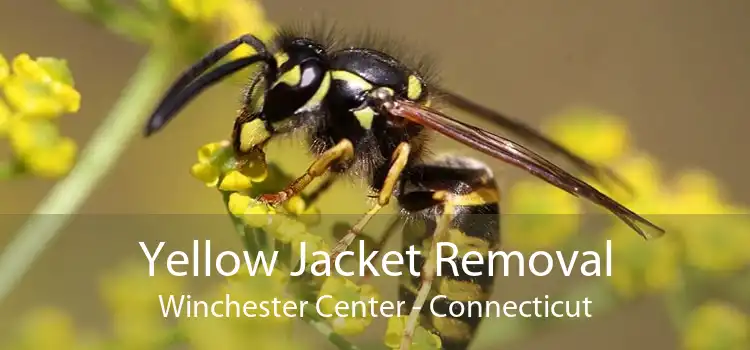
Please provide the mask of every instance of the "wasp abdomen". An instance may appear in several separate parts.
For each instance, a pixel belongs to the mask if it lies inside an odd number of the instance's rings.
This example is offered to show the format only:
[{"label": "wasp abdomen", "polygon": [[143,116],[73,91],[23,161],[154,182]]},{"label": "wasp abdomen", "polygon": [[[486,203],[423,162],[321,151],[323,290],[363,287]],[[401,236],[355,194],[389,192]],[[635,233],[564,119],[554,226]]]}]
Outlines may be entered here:
[{"label": "wasp abdomen", "polygon": [[[499,193],[490,171],[478,162],[465,158],[452,157],[428,164],[415,166],[405,177],[399,201],[405,210],[421,217],[421,220],[410,220],[404,230],[404,250],[412,246],[423,254],[415,259],[417,272],[423,267],[429,244],[436,234],[437,223],[443,215],[452,215],[445,234],[440,255],[443,259],[433,282],[428,301],[421,309],[422,325],[438,334],[442,340],[444,349],[465,349],[469,344],[481,320],[479,312],[467,313],[472,307],[472,302],[481,302],[487,300],[492,292],[494,278],[490,275],[491,269],[488,252],[497,248],[500,243],[500,216]],[[425,276],[415,277],[405,273],[399,292],[401,300],[405,301],[405,310],[411,310],[419,287],[424,283]],[[478,261],[476,256],[482,256],[482,262],[463,266],[462,260]]]}]

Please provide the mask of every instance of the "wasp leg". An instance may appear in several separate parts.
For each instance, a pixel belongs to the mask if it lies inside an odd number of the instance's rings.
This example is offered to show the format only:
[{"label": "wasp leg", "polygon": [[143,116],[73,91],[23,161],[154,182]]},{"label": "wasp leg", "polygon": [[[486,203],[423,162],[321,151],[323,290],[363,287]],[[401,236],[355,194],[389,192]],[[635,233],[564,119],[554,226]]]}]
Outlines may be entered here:
[{"label": "wasp leg", "polygon": [[420,317],[421,311],[432,289],[432,285],[436,275],[437,269],[437,256],[438,242],[448,241],[448,233],[454,214],[454,205],[449,201],[443,201],[443,212],[438,220],[436,228],[433,236],[432,243],[423,266],[421,274],[421,284],[418,290],[411,310],[408,317],[400,346],[400,350],[408,350],[412,343],[414,334]]},{"label": "wasp leg", "polygon": [[272,205],[275,205],[283,202],[295,195],[301,193],[314,179],[319,177],[326,173],[333,164],[339,162],[347,162],[353,159],[354,151],[352,143],[348,139],[343,139],[337,144],[320,155],[309,167],[306,173],[292,182],[283,190],[279,192],[270,194],[265,194],[260,197],[260,200]]},{"label": "wasp leg", "polygon": [[[399,223],[402,223],[400,216],[397,216],[387,227],[384,234],[376,244],[374,248],[377,252],[373,260],[378,259],[382,252],[384,246],[385,246],[396,231],[396,229]],[[371,276],[371,270],[367,269],[364,275],[360,278],[361,283],[366,282]]]},{"label": "wasp leg", "polygon": [[407,164],[411,150],[409,143],[401,143],[394,152],[389,170],[387,174],[382,188],[379,192],[377,201],[365,215],[357,221],[357,222],[342,239],[340,239],[331,251],[331,259],[334,259],[350,245],[362,231],[371,218],[375,215],[385,206],[389,203],[394,191],[397,182]]},{"label": "wasp leg", "polygon": [[[403,233],[403,251],[414,247],[425,254],[414,256],[414,268],[422,271],[421,276],[403,273],[399,289],[400,299],[405,302],[401,312],[409,313],[401,349],[407,349],[412,342],[413,335],[418,324],[440,337],[443,350],[467,350],[482,319],[475,310],[456,317],[451,315],[451,307],[458,304],[466,311],[477,308],[471,304],[487,301],[495,283],[490,271],[494,271],[489,252],[500,246],[500,194],[490,169],[478,161],[463,157],[450,156],[411,167],[402,177],[398,197],[399,205],[407,218]],[[473,261],[470,267],[463,264],[464,260]],[[440,257],[439,266],[436,257],[438,253]],[[477,261],[478,256],[482,257],[482,261]],[[425,305],[429,299],[429,308]]]},{"label": "wasp leg", "polygon": [[336,173],[330,173],[320,185],[313,190],[308,194],[304,196],[305,202],[308,207],[314,205],[317,200],[331,188],[339,179],[340,175]]}]

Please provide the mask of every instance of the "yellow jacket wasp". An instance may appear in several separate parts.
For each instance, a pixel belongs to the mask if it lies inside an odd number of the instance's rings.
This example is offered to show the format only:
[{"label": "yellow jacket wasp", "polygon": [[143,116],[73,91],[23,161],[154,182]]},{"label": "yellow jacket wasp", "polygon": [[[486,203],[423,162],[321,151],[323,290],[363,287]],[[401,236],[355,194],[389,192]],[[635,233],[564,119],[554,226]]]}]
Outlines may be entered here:
[{"label": "yellow jacket wasp", "polygon": [[[148,122],[145,131],[147,136],[161,129],[191,100],[208,87],[251,64],[262,63],[261,72],[253,79],[233,128],[232,143],[237,156],[263,150],[264,145],[275,136],[301,131],[308,136],[310,151],[317,157],[306,172],[280,192],[263,195],[261,199],[274,206],[301,192],[316,178],[328,172],[353,174],[366,179],[377,196],[377,202],[332,250],[333,257],[347,248],[373,216],[395,196],[403,214],[426,223],[421,236],[405,237],[405,245],[420,244],[432,236],[431,245],[423,250],[428,253],[420,262],[422,280],[408,279],[401,284],[399,296],[405,301],[409,315],[401,347],[407,350],[418,321],[441,336],[444,349],[466,349],[479,323],[478,319],[434,318],[424,307],[422,313],[412,310],[413,305],[423,305],[431,292],[447,295],[446,303],[482,300],[489,296],[493,283],[491,279],[466,276],[448,276],[435,281],[435,247],[438,241],[483,241],[481,251],[491,250],[500,246],[500,195],[489,167],[476,160],[460,156],[425,157],[425,134],[434,131],[500,160],[518,167],[559,188],[606,208],[645,238],[662,236],[663,230],[540,155],[515,142],[452,118],[431,105],[438,101],[493,121],[520,138],[562,156],[593,179],[620,181],[611,171],[592,164],[523,124],[430,83],[428,74],[393,57],[384,50],[365,45],[337,46],[323,35],[282,30],[270,48],[252,35],[244,35],[213,50],[182,74],[168,91]],[[247,45],[255,49],[255,54],[224,63],[208,72],[211,67],[240,45]],[[489,265],[477,266],[480,271],[488,271]]]}]

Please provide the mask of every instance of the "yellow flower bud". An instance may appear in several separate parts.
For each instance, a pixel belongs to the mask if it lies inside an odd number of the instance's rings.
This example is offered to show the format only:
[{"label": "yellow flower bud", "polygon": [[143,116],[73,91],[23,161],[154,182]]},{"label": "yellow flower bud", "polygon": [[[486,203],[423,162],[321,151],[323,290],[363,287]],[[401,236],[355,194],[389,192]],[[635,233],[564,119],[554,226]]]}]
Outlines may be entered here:
[{"label": "yellow flower bud", "polygon": [[20,54],[12,62],[14,75],[7,79],[4,86],[6,97],[9,103],[14,106],[17,111],[25,115],[51,118],[56,117],[63,113],[70,113],[79,111],[81,98],[80,93],[73,88],[73,80],[67,65],[66,61],[52,58],[39,58],[33,61],[28,54]]},{"label": "yellow flower bud", "polygon": [[[408,318],[408,316],[404,316],[400,317],[392,317],[388,319],[384,342],[387,347],[391,349],[400,349],[400,346]],[[410,349],[415,350],[438,350],[442,348],[442,341],[438,336],[426,330],[422,327],[418,326],[415,331]]]},{"label": "yellow flower bud", "polygon": [[284,243],[290,243],[294,237],[302,236],[307,233],[306,226],[302,223],[293,219],[281,216],[278,218],[276,218],[275,222],[278,222],[278,226],[274,227],[273,233],[275,238]]},{"label": "yellow flower bud", "polygon": [[41,177],[52,178],[64,176],[68,173],[75,163],[77,151],[77,146],[73,140],[69,138],[62,138],[52,147],[41,147],[27,154],[23,159],[27,169],[31,172]]},{"label": "yellow flower bud", "polygon": [[53,82],[43,82],[20,76],[14,75],[7,79],[4,85],[4,91],[8,101],[18,112],[29,116],[49,118],[54,118],[64,113],[76,112],[80,106],[80,94],[71,88],[63,86]]},{"label": "yellow flower bud", "polygon": [[231,193],[228,202],[228,208],[231,213],[236,216],[243,216],[253,200],[249,196],[238,193]]},{"label": "yellow flower bud", "polygon": [[221,142],[213,142],[204,145],[199,148],[197,154],[198,161],[202,163],[206,162],[211,162],[216,153],[221,149],[228,146]]},{"label": "yellow flower bud", "polygon": [[306,254],[305,258],[308,262],[312,262],[316,261],[321,258],[318,256],[313,256],[313,253],[317,251],[329,251],[328,245],[325,242],[322,237],[314,234],[308,233],[301,234],[295,235],[291,237],[292,249],[295,254],[300,255],[301,242],[305,242]]},{"label": "yellow flower bud", "polygon": [[299,196],[293,196],[286,201],[283,205],[286,210],[291,213],[297,215],[301,214],[305,211],[306,205],[305,201]]},{"label": "yellow flower bud", "polygon": [[211,187],[215,186],[218,180],[219,174],[219,170],[215,167],[210,164],[204,163],[196,163],[191,167],[190,171],[193,176],[199,180],[203,182],[208,186]]},{"label": "yellow flower bud", "polygon": [[319,297],[326,296],[331,296],[327,298],[320,299],[320,310],[327,314],[333,315],[328,321],[335,332],[344,335],[352,335],[360,333],[371,324],[374,315],[368,314],[364,315],[358,314],[345,317],[338,316],[335,311],[337,304],[341,302],[351,305],[355,302],[360,301],[368,302],[372,299],[378,300],[378,294],[372,286],[367,285],[359,286],[350,280],[342,277],[328,277],[324,282],[319,292]]},{"label": "yellow flower bud", "polygon": [[313,206],[305,209],[306,210],[297,217],[297,221],[298,220],[306,225],[310,226],[318,224],[321,220],[320,210],[317,206]]},{"label": "yellow flower bud", "polygon": [[580,224],[581,203],[578,199],[566,192],[540,181],[521,181],[511,187],[508,193],[508,214],[505,221],[507,227],[504,234],[507,244],[521,250],[535,250],[559,246],[575,235]]},{"label": "yellow flower bud", "polygon": [[664,292],[679,286],[681,278],[679,266],[679,249],[673,237],[663,237],[659,240],[645,241],[628,228],[618,225],[612,228],[608,237],[612,243],[612,276],[605,278],[622,297],[633,297],[644,294]]},{"label": "yellow flower bud", "polygon": [[[257,1],[231,0],[227,0],[225,5],[222,9],[221,26],[220,26],[224,33],[223,37],[230,38],[234,38],[245,33],[252,33],[264,42],[268,42],[273,36],[276,30],[273,24],[267,21],[265,12],[261,3]],[[241,45],[230,53],[230,58],[240,58],[254,53],[253,49],[246,45]]]},{"label": "yellow flower bud", "polygon": [[750,348],[750,318],[737,309],[725,303],[716,301],[711,301],[706,303],[694,310],[689,318],[687,326],[684,332],[684,344],[686,350],[720,349],[735,350],[746,349]]},{"label": "yellow flower bud", "polygon": [[0,54],[0,85],[2,85],[7,77],[10,75],[10,70],[8,62],[2,54]]},{"label": "yellow flower bud", "polygon": [[21,340],[23,345],[22,348],[35,349],[72,349],[76,347],[76,336],[74,323],[70,316],[57,309],[45,308],[35,311],[24,320],[24,324],[22,328]]},{"label": "yellow flower bud", "polygon": [[15,57],[12,63],[13,67],[13,72],[17,75],[21,77],[25,77],[42,82],[47,82],[52,80],[51,76],[36,62],[26,53],[22,53]]},{"label": "yellow flower bud", "polygon": [[249,189],[251,186],[251,182],[249,178],[238,171],[232,170],[225,174],[218,188],[225,191],[243,191]]},{"label": "yellow flower bud", "polygon": [[245,211],[242,217],[243,220],[248,226],[257,228],[266,227],[272,220],[272,216],[275,212],[273,208],[269,208],[266,204],[251,200],[248,207]]},{"label": "yellow flower bud", "polygon": [[608,163],[624,154],[629,147],[630,137],[627,126],[619,117],[599,111],[584,109],[573,109],[553,118],[546,128],[550,135],[572,151],[591,161],[601,163]]},{"label": "yellow flower bud", "polygon": [[5,102],[0,98],[0,136],[4,136],[8,131],[12,115],[12,112]]},{"label": "yellow flower bud", "polygon": [[227,1],[225,0],[169,0],[169,3],[172,8],[187,19],[191,21],[206,22],[214,19],[226,5]]}]

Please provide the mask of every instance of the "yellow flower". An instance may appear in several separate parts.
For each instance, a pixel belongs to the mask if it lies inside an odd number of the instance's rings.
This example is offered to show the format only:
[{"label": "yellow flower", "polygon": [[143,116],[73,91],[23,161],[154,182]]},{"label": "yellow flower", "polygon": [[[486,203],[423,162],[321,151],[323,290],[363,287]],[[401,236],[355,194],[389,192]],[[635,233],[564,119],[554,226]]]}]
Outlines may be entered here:
[{"label": "yellow flower", "polygon": [[67,174],[73,166],[77,156],[77,146],[73,140],[60,135],[58,127],[51,120],[65,113],[77,112],[80,107],[80,95],[73,87],[74,83],[65,60],[41,57],[34,60],[27,54],[19,54],[12,62],[12,72],[5,58],[0,55],[0,82],[6,99],[0,99],[0,136],[7,136],[14,154],[12,162],[18,165],[18,173],[29,173],[42,177],[51,178],[60,177]]},{"label": "yellow flower", "polygon": [[670,210],[670,205],[665,202],[666,195],[664,191],[664,186],[660,169],[658,163],[650,155],[636,153],[628,156],[615,165],[613,170],[626,181],[631,186],[634,193],[629,195],[622,191],[619,187],[613,188],[599,188],[604,192],[610,194],[620,202],[637,212],[644,214],[650,214],[665,213]]},{"label": "yellow flower", "polygon": [[290,243],[294,239],[301,237],[306,237],[307,231],[307,227],[303,223],[298,221],[291,218],[280,217],[274,222],[278,223],[273,229],[274,233],[274,237],[283,243]]},{"label": "yellow flower", "polygon": [[575,234],[579,226],[580,200],[561,190],[544,182],[533,180],[519,182],[510,188],[508,193],[507,210],[503,224],[505,242],[510,246],[520,250],[535,250],[544,248],[557,247]]},{"label": "yellow flower", "polygon": [[235,216],[241,218],[248,226],[256,228],[263,228],[268,226],[272,221],[272,215],[276,213],[273,208],[246,195],[234,192],[229,196],[228,207],[229,211]]},{"label": "yellow flower", "polygon": [[221,183],[219,186],[219,189],[225,191],[242,191],[247,189],[251,187],[252,183],[251,179],[240,172],[236,170],[230,170],[225,174]]},{"label": "yellow flower", "polygon": [[657,240],[646,241],[632,232],[631,228],[624,226],[614,226],[609,233],[608,238],[611,242],[612,250],[612,276],[606,278],[622,297],[632,297],[643,294],[660,292],[679,287],[681,279],[679,267],[679,249],[672,236],[665,236]]},{"label": "yellow flower", "polygon": [[7,77],[10,75],[10,70],[8,62],[2,54],[0,54],[0,85],[2,85]]},{"label": "yellow flower", "polygon": [[750,246],[750,219],[740,211],[731,207],[722,197],[716,180],[711,176],[702,172],[691,171],[681,174],[674,186],[670,204],[673,215],[669,216],[670,224],[683,241],[686,261],[690,265],[708,272],[728,272],[738,270],[746,267],[750,260],[746,247]]},{"label": "yellow flower", "polygon": [[70,316],[57,309],[49,308],[43,308],[34,311],[24,319],[19,340],[23,344],[17,348],[24,349],[37,349],[64,350],[76,348],[77,343],[75,326]]},{"label": "yellow flower", "polygon": [[79,92],[73,87],[72,77],[65,61],[51,58],[39,58],[33,61],[28,54],[21,54],[15,58],[12,64],[14,74],[7,78],[4,84],[4,92],[9,103],[20,113],[28,116],[53,118],[65,113],[77,112],[80,108],[81,97]]},{"label": "yellow flower", "polygon": [[[323,238],[311,233],[305,232],[300,234],[298,233],[291,237],[292,251],[298,256],[300,256],[303,241],[305,244],[305,258],[309,265],[310,264],[322,258],[321,256],[313,256],[313,253],[317,251],[324,251],[329,253],[330,249]],[[271,231],[275,238],[283,237],[284,235]]]},{"label": "yellow flower", "polygon": [[[250,33],[254,35],[264,42],[269,42],[276,32],[275,26],[266,19],[265,11],[259,1],[233,0],[226,0],[226,4],[221,11],[221,16],[219,20],[220,28],[220,40],[224,41],[233,39],[245,34]],[[252,49],[246,45],[241,45],[230,53],[230,58],[237,58],[249,55],[254,53]]]},{"label": "yellow flower", "polygon": [[[267,169],[263,155],[251,154],[238,161],[233,157],[230,144],[226,142],[215,142],[209,143],[200,147],[197,153],[198,162],[192,165],[190,171],[193,176],[204,183],[209,187],[217,187],[224,191],[245,191],[252,187],[252,182],[261,182],[266,179]],[[218,184],[220,178],[222,182]]]},{"label": "yellow flower", "polygon": [[221,13],[221,10],[227,6],[227,0],[169,0],[169,3],[172,8],[190,21],[198,21],[205,22],[213,20],[217,15]]},{"label": "yellow flower", "polygon": [[[300,303],[289,298],[286,291],[288,278],[288,271],[275,269],[269,277],[263,273],[252,277],[242,273],[230,278],[223,284],[209,293],[207,297],[201,296],[202,300],[224,300],[228,298],[239,303],[239,308],[229,308],[230,314],[224,314],[227,308],[221,307],[217,311],[222,313],[222,317],[209,317],[183,318],[179,320],[184,329],[191,348],[202,350],[225,349],[233,350],[247,349],[249,344],[260,349],[303,349],[305,345],[288,336],[291,329],[293,317],[284,314],[284,304],[293,302]],[[257,304],[265,302],[272,302],[276,299],[280,303],[279,314],[274,314],[272,304],[268,304],[271,313],[265,315],[263,310]],[[250,307],[252,303],[256,304],[255,308]],[[295,314],[302,311],[296,309]]]},{"label": "yellow flower", "polygon": [[317,236],[307,233],[307,228],[304,222],[296,220],[296,218],[284,215],[276,215],[275,209],[246,195],[234,192],[229,196],[228,205],[228,209],[233,215],[242,219],[244,223],[251,227],[264,229],[276,239],[283,243],[293,243],[298,251],[300,243],[304,241],[307,245],[307,251],[309,255],[315,250],[327,249],[323,239]]},{"label": "yellow flower", "polygon": [[7,132],[10,123],[12,119],[13,113],[4,101],[0,98],[0,136],[4,136]]},{"label": "yellow flower", "polygon": [[[369,285],[365,285],[359,286],[350,280],[342,277],[330,277],[325,280],[318,294],[319,300],[320,311],[327,316],[327,320],[330,324],[335,333],[345,335],[353,335],[361,333],[365,328],[371,324],[372,320],[375,315],[360,313],[361,309],[357,307],[352,309],[355,302],[361,301],[367,303],[373,300],[377,301],[379,297],[375,289]],[[346,313],[347,315],[337,312],[336,309],[338,303],[348,304],[350,308]]]},{"label": "yellow flower", "polygon": [[[406,315],[401,317],[392,317],[388,319],[386,333],[384,338],[384,342],[387,347],[391,349],[399,349],[408,317]],[[433,333],[428,331],[422,327],[418,325],[413,337],[410,349],[413,350],[438,350],[442,348],[442,342],[440,338]]]},{"label": "yellow flower", "polygon": [[289,213],[293,215],[300,222],[305,224],[309,226],[314,225],[320,222],[320,213],[319,209],[315,206],[308,206],[304,199],[300,196],[295,196],[287,200],[283,205],[285,210]]},{"label": "yellow flower", "polygon": [[750,319],[744,314],[730,305],[716,301],[711,301],[702,305],[692,312],[687,323],[687,327],[684,332],[684,349],[689,350],[719,349],[724,350],[738,350],[750,348]]},{"label": "yellow flower", "polygon": [[67,174],[74,164],[77,152],[77,146],[72,139],[59,135],[59,131],[56,126],[46,119],[17,119],[10,122],[9,135],[10,143],[17,157],[23,162],[26,169],[39,176],[46,177],[58,177]]},{"label": "yellow flower", "polygon": [[729,207],[721,196],[721,192],[718,183],[714,177],[701,171],[689,171],[681,173],[673,187],[673,197],[670,204],[671,213],[680,214],[726,214],[729,209]]},{"label": "yellow flower", "polygon": [[156,270],[153,277],[149,277],[147,265],[134,263],[121,266],[103,278],[101,286],[104,299],[113,315],[114,334],[119,343],[125,348],[152,348],[164,341],[165,334],[168,330],[162,312],[159,295],[161,295],[168,299],[171,294],[179,298],[182,287],[177,278],[168,275],[166,271]]},{"label": "yellow flower", "polygon": [[591,161],[599,163],[608,163],[621,156],[627,151],[630,145],[630,137],[628,127],[621,118],[605,112],[581,108],[576,108],[565,112],[553,118],[545,128],[552,137],[572,151]]}]

